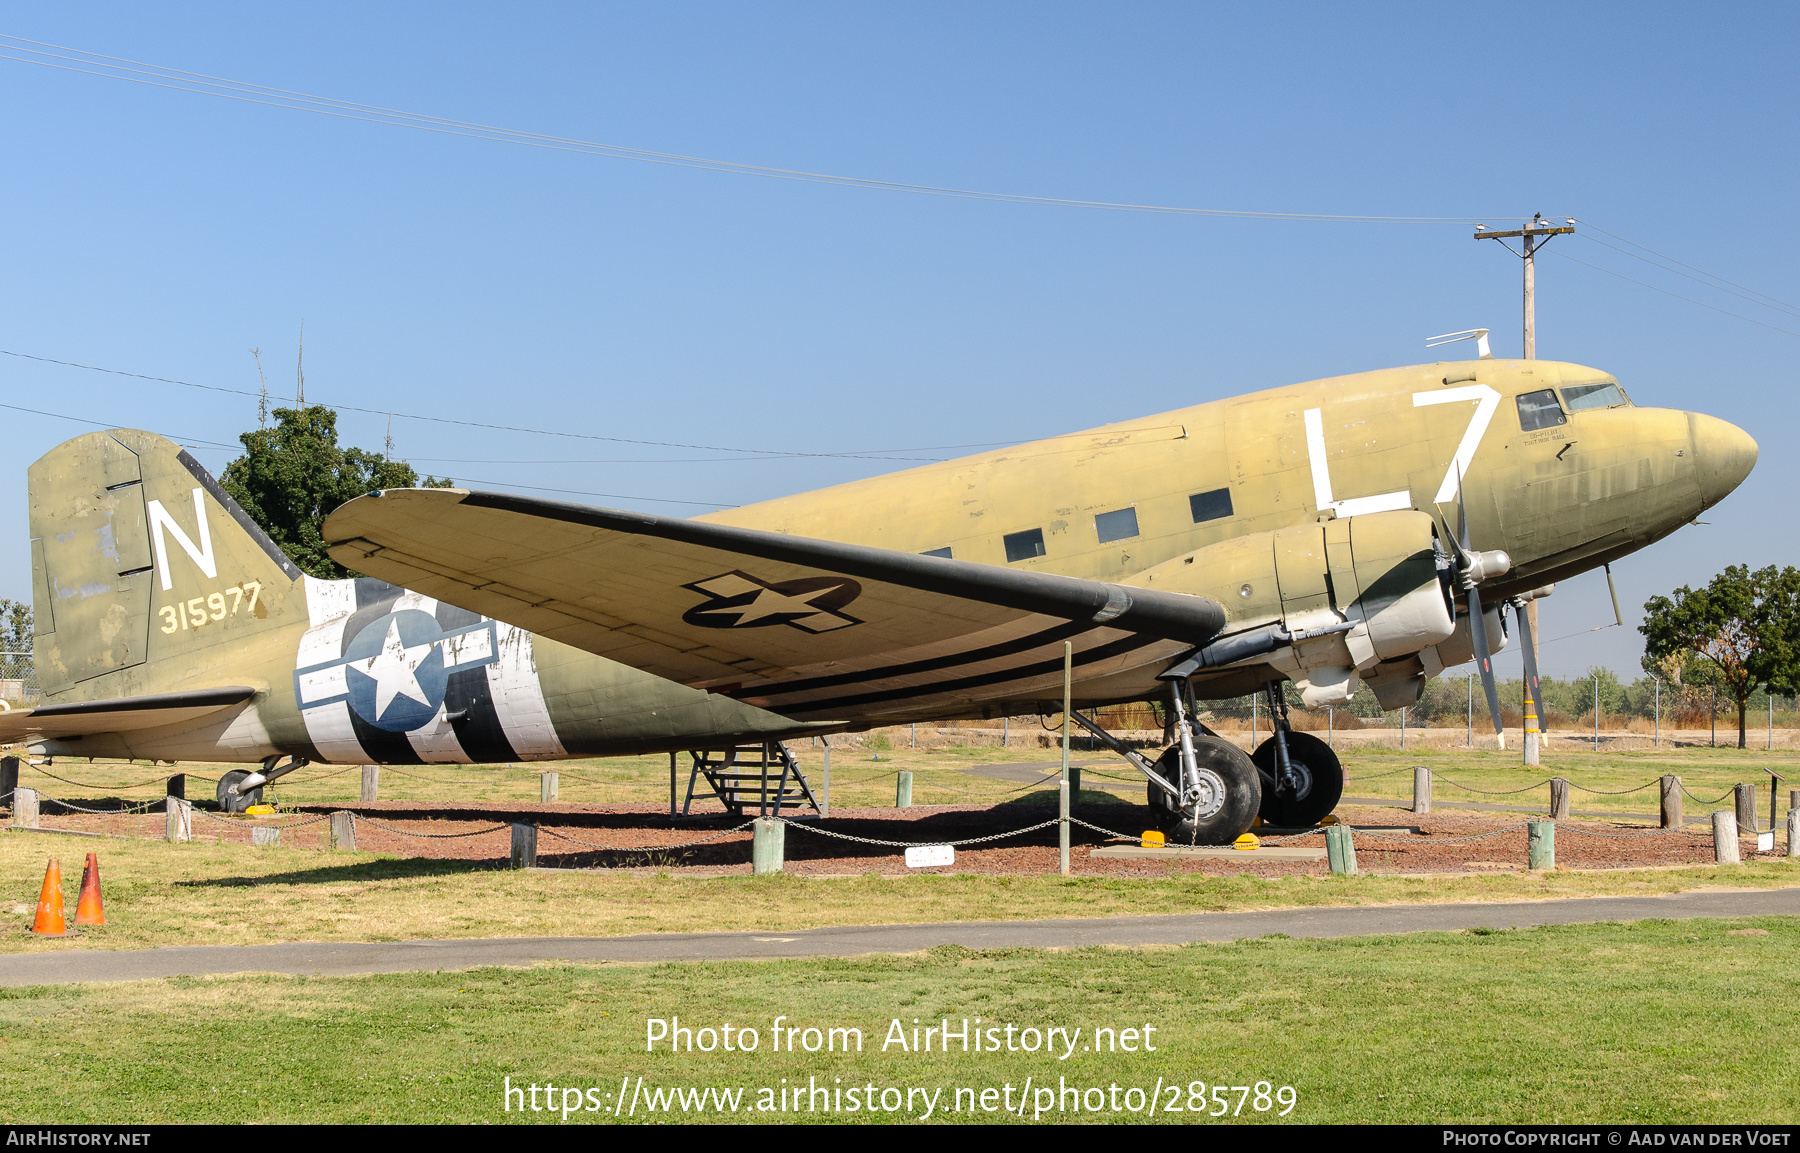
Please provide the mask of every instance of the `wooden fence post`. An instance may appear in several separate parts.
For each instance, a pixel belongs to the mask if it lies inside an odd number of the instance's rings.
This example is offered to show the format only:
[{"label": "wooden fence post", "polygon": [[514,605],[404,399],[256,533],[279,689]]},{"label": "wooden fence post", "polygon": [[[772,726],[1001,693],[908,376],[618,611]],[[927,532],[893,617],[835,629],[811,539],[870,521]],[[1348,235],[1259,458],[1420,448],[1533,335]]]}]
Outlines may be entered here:
[{"label": "wooden fence post", "polygon": [[366,764],[361,767],[361,776],[360,801],[364,803],[375,802],[378,798],[379,777],[380,765]]},{"label": "wooden fence post", "polygon": [[537,829],[534,825],[514,822],[511,826],[511,849],[510,864],[515,869],[537,867]]},{"label": "wooden fence post", "polygon": [[1533,871],[1542,871],[1555,869],[1555,822],[1546,820],[1533,820],[1528,823],[1528,868]]},{"label": "wooden fence post", "polygon": [[912,803],[912,797],[913,775],[911,771],[902,770],[897,773],[896,796],[896,808],[909,808]]},{"label": "wooden fence post", "polygon": [[166,796],[185,800],[185,773],[178,773],[168,777],[166,785]]},{"label": "wooden fence post", "polygon": [[1431,809],[1431,771],[1428,767],[1419,766],[1414,768],[1414,799],[1412,811],[1416,814],[1430,813]]},{"label": "wooden fence post", "polygon": [[828,738],[820,738],[824,742],[823,759],[822,786],[820,800],[820,813],[821,819],[830,819],[830,774],[831,748],[828,743]]},{"label": "wooden fence post", "polygon": [[1715,861],[1719,863],[1737,863],[1741,861],[1737,822],[1734,813],[1722,809],[1711,814],[1714,841]]},{"label": "wooden fence post", "polygon": [[346,811],[332,812],[328,828],[331,847],[343,851],[356,851],[356,840],[354,814]]},{"label": "wooden fence post", "polygon": [[1755,810],[1755,784],[1740,782],[1734,786],[1735,816],[1738,827],[1745,832],[1754,833],[1758,831]]},{"label": "wooden fence post", "polygon": [[190,841],[192,836],[192,804],[179,796],[168,796],[165,802],[166,809],[165,838],[169,843],[184,843]]},{"label": "wooden fence post", "polygon": [[555,803],[558,799],[559,773],[555,771],[548,771],[540,774],[540,790],[542,803]]},{"label": "wooden fence post", "polygon": [[784,860],[785,822],[770,818],[756,818],[753,823],[752,875],[767,875],[783,872]]},{"label": "wooden fence post", "polygon": [[1661,792],[1661,828],[1679,828],[1683,823],[1682,781],[1678,775],[1664,775],[1660,778]]},{"label": "wooden fence post", "polygon": [[1787,848],[1787,857],[1792,858],[1800,857],[1800,808],[1790,808],[1786,820]]},{"label": "wooden fence post", "polygon": [[24,787],[15,787],[13,794],[12,815],[12,823],[14,827],[34,829],[39,828],[39,795],[36,790]]},{"label": "wooden fence post", "polygon": [[12,802],[12,795],[17,788],[20,769],[20,759],[16,757],[5,757],[0,759],[0,801]]},{"label": "wooden fence post", "polygon": [[1331,873],[1339,875],[1355,875],[1358,871],[1351,828],[1347,825],[1338,824],[1326,827],[1325,835],[1329,866]]},{"label": "wooden fence post", "polygon": [[1555,820],[1568,820],[1570,813],[1570,783],[1566,778],[1555,777],[1550,780],[1550,819]]}]

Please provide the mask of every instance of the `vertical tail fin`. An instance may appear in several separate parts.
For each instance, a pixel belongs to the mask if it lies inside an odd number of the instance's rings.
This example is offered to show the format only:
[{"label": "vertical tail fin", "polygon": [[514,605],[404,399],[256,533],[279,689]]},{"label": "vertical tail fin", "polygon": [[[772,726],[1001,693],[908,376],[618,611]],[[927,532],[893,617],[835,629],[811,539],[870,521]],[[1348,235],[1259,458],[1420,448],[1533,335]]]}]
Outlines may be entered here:
[{"label": "vertical tail fin", "polygon": [[261,632],[308,618],[300,572],[188,453],[163,437],[135,429],[89,433],[64,443],[35,462],[28,471],[36,669],[45,698],[94,699],[164,691],[217,681],[225,649]]}]

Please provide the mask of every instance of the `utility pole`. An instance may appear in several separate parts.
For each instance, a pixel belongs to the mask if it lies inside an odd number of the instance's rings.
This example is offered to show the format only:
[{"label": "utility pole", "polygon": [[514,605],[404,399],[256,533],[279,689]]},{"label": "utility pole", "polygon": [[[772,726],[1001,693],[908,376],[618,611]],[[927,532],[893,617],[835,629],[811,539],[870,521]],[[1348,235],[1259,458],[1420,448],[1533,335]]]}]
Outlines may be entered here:
[{"label": "utility pole", "polygon": [[[1474,239],[1494,239],[1523,260],[1523,359],[1536,360],[1535,333],[1535,251],[1555,235],[1573,234],[1575,221],[1570,217],[1564,226],[1555,226],[1545,222],[1541,213],[1537,213],[1529,224],[1516,231],[1490,231],[1478,224]],[[1523,744],[1524,764],[1535,765],[1539,763],[1540,735],[1531,728],[1541,729],[1542,720],[1528,721]],[[1538,640],[1540,635],[1537,602],[1534,598],[1525,606],[1532,640],[1534,666],[1539,655]],[[1524,702],[1526,718],[1535,718],[1539,702],[1528,699]],[[1520,238],[1523,250],[1515,250],[1505,241],[1511,238]]]},{"label": "utility pole", "polygon": [[[1531,223],[1520,229],[1508,231],[1490,231],[1479,224],[1473,238],[1496,240],[1523,260],[1523,359],[1535,360],[1535,254],[1552,236],[1575,233],[1573,218],[1565,226],[1555,226],[1545,221],[1539,212]],[[1513,238],[1521,239],[1522,249],[1515,249],[1504,241]]]}]

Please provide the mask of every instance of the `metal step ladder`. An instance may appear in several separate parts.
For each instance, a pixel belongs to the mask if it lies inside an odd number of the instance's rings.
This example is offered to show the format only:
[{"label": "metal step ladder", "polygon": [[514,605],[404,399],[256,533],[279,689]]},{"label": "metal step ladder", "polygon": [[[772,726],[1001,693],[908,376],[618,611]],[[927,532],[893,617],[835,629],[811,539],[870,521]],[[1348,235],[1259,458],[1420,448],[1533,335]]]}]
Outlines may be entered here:
[{"label": "metal step ladder", "polygon": [[[779,741],[737,746],[718,753],[711,751],[690,751],[693,761],[682,817],[687,817],[695,796],[716,798],[733,816],[742,817],[748,813],[759,816],[779,816],[784,806],[791,809],[806,804],[817,813],[819,806],[795,758]],[[698,784],[703,775],[705,789]]]}]

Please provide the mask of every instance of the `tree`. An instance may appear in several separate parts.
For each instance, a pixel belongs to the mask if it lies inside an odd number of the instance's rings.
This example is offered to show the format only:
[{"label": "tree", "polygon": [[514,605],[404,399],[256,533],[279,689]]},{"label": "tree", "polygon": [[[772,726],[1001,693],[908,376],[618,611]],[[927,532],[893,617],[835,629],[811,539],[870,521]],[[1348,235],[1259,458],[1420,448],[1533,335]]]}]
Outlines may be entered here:
[{"label": "tree", "polygon": [[337,444],[336,413],[325,406],[274,409],[275,425],[240,435],[246,454],[228,463],[220,480],[223,488],[303,572],[322,579],[339,579],[355,575],[326,555],[320,528],[328,515],[349,499],[381,488],[449,487],[452,481],[428,476],[422,482],[411,465],[356,448],[342,448]]},{"label": "tree", "polygon": [[32,653],[33,622],[32,610],[29,604],[0,597],[0,652]]},{"label": "tree", "polygon": [[1703,589],[1678,588],[1671,597],[1652,597],[1645,605],[1645,619],[1639,630],[1646,638],[1645,666],[1651,670],[1682,670],[1677,682],[1687,679],[1691,663],[1738,706],[1738,747],[1745,748],[1745,716],[1749,697],[1763,684],[1791,693],[1800,677],[1800,613],[1800,570],[1770,566],[1752,573],[1746,566],[1730,566]]}]

